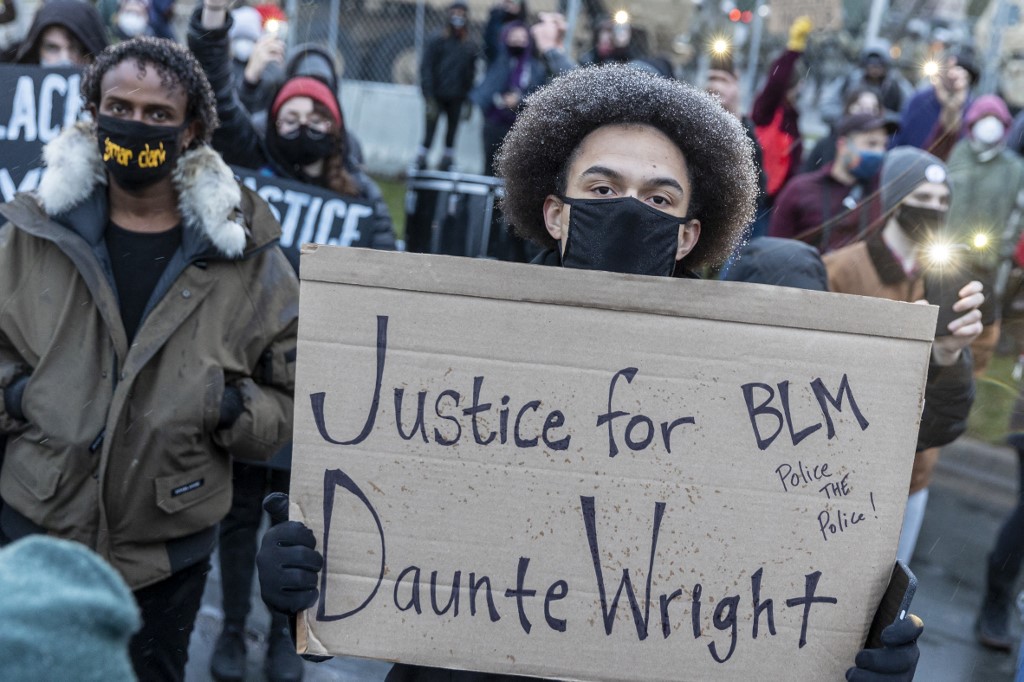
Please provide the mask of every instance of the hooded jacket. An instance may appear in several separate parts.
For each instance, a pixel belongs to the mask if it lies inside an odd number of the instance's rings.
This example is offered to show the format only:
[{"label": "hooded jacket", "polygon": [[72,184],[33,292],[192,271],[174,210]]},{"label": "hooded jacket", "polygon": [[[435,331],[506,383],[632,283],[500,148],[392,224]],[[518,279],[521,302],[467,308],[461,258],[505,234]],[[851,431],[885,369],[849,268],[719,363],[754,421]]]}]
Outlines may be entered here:
[{"label": "hooded jacket", "polygon": [[1004,148],[993,149],[990,153],[980,152],[973,147],[971,139],[966,138],[957,142],[947,163],[950,198],[949,212],[947,222],[948,236],[956,243],[969,244],[977,232],[987,233],[993,246],[985,251],[972,251],[977,267],[990,275],[995,273],[1004,249],[1012,249],[1018,240],[1023,225],[1011,225],[1011,217],[1018,206],[1024,208],[1024,163],[1018,155]]},{"label": "hooded jacket", "polygon": [[[229,14],[225,26],[212,30],[203,29],[201,22],[202,6],[198,6],[190,19],[188,35],[188,46],[202,66],[215,94],[220,125],[214,135],[212,144],[228,163],[259,171],[269,176],[286,178],[307,182],[269,151],[265,138],[239,100],[231,73],[230,42],[228,36],[233,20]],[[374,208],[372,223],[372,249],[395,250],[395,235],[389,211],[379,187],[363,170],[355,165],[352,155],[346,149],[345,162],[347,171],[356,181],[360,189],[358,197],[372,203]]]},{"label": "hooded jacket", "polygon": [[[220,157],[205,145],[183,154],[173,173],[183,224],[182,242],[155,288],[132,345],[127,342],[104,238],[109,219],[105,171],[91,126],[79,124],[66,130],[43,150],[47,167],[35,195],[21,194],[0,209],[7,222],[0,228],[0,389],[26,374],[30,377],[20,406],[26,420],[18,421],[0,404],[0,430],[9,436],[0,480],[0,526],[11,539],[39,531],[88,545],[119,570],[134,591],[208,557],[214,543],[216,526],[231,504],[231,453],[246,459],[267,460],[290,437],[297,324],[298,280],[277,245],[280,229],[265,203],[238,183]],[[244,411],[229,428],[217,429],[224,386],[235,385],[244,400]]]},{"label": "hooded jacket", "polygon": [[82,44],[86,53],[92,56],[99,54],[108,44],[107,35],[100,15],[92,4],[78,0],[50,0],[41,4],[35,16],[25,39],[18,48],[15,59],[16,63],[38,63],[38,42],[44,30],[52,26],[58,26],[67,30]]}]

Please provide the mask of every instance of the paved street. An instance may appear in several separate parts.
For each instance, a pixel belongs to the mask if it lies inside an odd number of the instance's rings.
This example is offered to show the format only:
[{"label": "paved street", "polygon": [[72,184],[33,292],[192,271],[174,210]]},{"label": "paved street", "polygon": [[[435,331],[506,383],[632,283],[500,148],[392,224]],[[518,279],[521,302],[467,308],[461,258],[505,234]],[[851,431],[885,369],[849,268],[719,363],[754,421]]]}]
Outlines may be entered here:
[{"label": "paved street", "polygon": [[972,630],[975,615],[984,587],[985,558],[1001,522],[1014,503],[1017,483],[1016,455],[1008,448],[989,448],[966,440],[945,448],[932,485],[924,524],[911,567],[919,578],[920,585],[912,610],[924,619],[926,629],[921,641],[922,656],[916,679],[930,681],[993,681],[1012,680],[1015,672],[1015,657],[987,651],[975,643]]},{"label": "paved street", "polygon": [[[983,587],[985,558],[1001,520],[1015,503],[1017,482],[1016,455],[1008,448],[992,448],[967,440],[945,448],[931,487],[927,511],[912,567],[921,582],[912,609],[927,625],[920,644],[922,653],[916,680],[928,682],[999,682],[1013,680],[1016,658],[983,649],[974,642],[972,626]],[[208,663],[221,624],[219,572],[213,569],[192,641],[187,679],[192,682],[209,680]],[[305,663],[307,681],[381,682],[390,666],[384,663],[351,659],[336,659],[322,664]],[[249,680],[261,681],[264,639],[269,617],[256,596],[249,626]]]}]

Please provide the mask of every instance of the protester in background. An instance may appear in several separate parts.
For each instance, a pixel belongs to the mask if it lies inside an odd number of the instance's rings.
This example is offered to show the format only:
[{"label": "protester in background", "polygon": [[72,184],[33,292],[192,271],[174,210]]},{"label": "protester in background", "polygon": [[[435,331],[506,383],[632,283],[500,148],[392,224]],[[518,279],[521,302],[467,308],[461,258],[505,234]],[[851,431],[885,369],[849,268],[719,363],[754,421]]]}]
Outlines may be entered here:
[{"label": "protester in background", "polygon": [[16,51],[15,61],[24,64],[38,64],[51,67],[62,66],[83,66],[91,62],[108,44],[106,31],[99,13],[91,4],[77,0],[51,0],[41,5],[35,15],[28,33]]},{"label": "protester in background", "polygon": [[[273,97],[265,130],[262,134],[239,101],[231,79],[228,33],[233,21],[226,11],[227,3],[217,0],[209,0],[197,6],[189,25],[188,44],[206,73],[217,96],[217,111],[221,123],[212,142],[229,163],[257,170],[268,175],[286,178],[328,189],[340,195],[365,199],[374,205],[372,248],[395,249],[395,237],[390,214],[377,185],[354,161],[347,148],[348,139],[335,90],[329,85],[330,79],[320,75],[298,75],[288,78]],[[286,69],[286,75],[296,59],[305,63],[308,50],[297,53]],[[337,76],[331,72],[335,86]]]},{"label": "protester in background", "polygon": [[881,225],[882,208],[878,190],[878,174],[881,169],[889,137],[896,125],[877,115],[865,113],[847,116],[836,125],[837,143],[836,161],[816,171],[796,176],[780,193],[775,203],[768,232],[770,236],[798,239],[814,246],[823,254],[862,239]]},{"label": "protester in background", "polygon": [[739,77],[730,53],[711,55],[704,84],[704,90],[717,97],[725,110],[739,119],[752,145],[753,160],[758,176],[758,193],[755,211],[755,216],[746,233],[747,239],[753,239],[764,235],[767,230],[766,189],[767,181],[763,166],[763,152],[756,136],[754,123],[749,117],[741,113],[740,102],[740,88]]},{"label": "protester in background", "polygon": [[0,650],[0,678],[7,680],[58,680],[72,678],[80,682],[105,682],[135,679],[128,651],[130,637],[140,628],[139,613],[131,592],[118,573],[92,551],[78,543],[42,536],[31,536],[0,549]]},{"label": "protester in background", "polygon": [[513,22],[527,23],[529,17],[526,0],[501,0],[491,8],[483,33],[483,51],[486,63],[488,67],[494,62],[503,51],[503,47],[501,37],[506,24]]},{"label": "protester in background", "polygon": [[[962,123],[968,134],[953,147],[948,164],[951,193],[947,235],[953,242],[968,246],[972,270],[994,286],[1001,259],[1009,259],[1018,241],[1022,227],[1019,211],[1024,210],[1024,160],[1006,149],[1006,132],[1012,121],[1006,104],[996,95],[982,95],[969,107]],[[1001,329],[1000,319],[988,324],[972,345],[975,377],[984,375],[998,343]],[[985,239],[984,245],[974,243],[979,235]],[[994,307],[997,312],[1001,309],[1001,302],[996,301]]]},{"label": "protester in background", "polygon": [[[927,265],[925,249],[931,240],[942,233],[949,206],[950,194],[946,166],[936,157],[914,147],[898,147],[887,153],[881,175],[882,210],[886,220],[884,228],[867,239],[847,246],[824,256],[831,291],[910,302],[925,299],[923,272]],[[972,282],[960,290],[954,309],[962,315],[949,324],[948,333],[936,336],[932,349],[932,365],[959,374],[970,373],[969,347],[982,331],[981,314],[977,309],[984,299],[980,282]],[[920,442],[912,473],[910,491],[897,557],[906,563],[910,562],[923,519],[931,472],[939,455],[937,447],[922,448]]]},{"label": "protester in background", "polygon": [[283,81],[286,45],[275,33],[264,33],[262,16],[253,7],[241,7],[232,11],[233,24],[229,36],[231,41],[232,71],[240,101],[247,111],[254,114],[265,111],[270,105],[272,97]]},{"label": "protester in background", "polygon": [[981,74],[973,58],[973,51],[965,48],[959,52],[946,57],[943,61],[940,73],[931,79],[931,86],[919,91],[911,98],[902,114],[899,130],[891,142],[891,147],[908,145],[931,151],[941,159],[943,152],[947,155],[959,137],[962,114],[970,104],[970,90],[977,82]]},{"label": "protester in background", "polygon": [[869,90],[874,93],[887,114],[896,116],[902,112],[905,104],[913,96],[913,88],[897,69],[892,66],[890,52],[891,46],[887,41],[880,40],[865,47],[860,56],[858,68],[830,84],[820,103],[820,114],[827,123],[833,124],[850,112],[848,106],[851,94],[857,91]]},{"label": "protester in background", "polygon": [[632,43],[632,30],[628,22],[616,22],[609,18],[603,18],[595,27],[593,39],[593,47],[581,56],[579,61],[580,65],[599,65],[609,63],[627,63],[635,59]]},{"label": "protester in background", "polygon": [[[518,233],[547,249],[534,262],[541,265],[668,277],[692,277],[691,269],[727,258],[753,214],[757,187],[749,140],[738,121],[709,96],[687,85],[620,65],[569,71],[533,96],[503,144],[497,166],[507,183],[503,211]],[[271,607],[293,613],[313,605],[318,597],[318,573],[324,564],[311,531],[300,522],[286,521],[268,530],[259,554],[259,576],[263,598]],[[856,658],[859,665],[847,674],[853,680],[910,680],[917,662],[916,640],[924,626],[912,615],[887,629],[887,647]],[[522,680],[513,676],[439,670],[397,663],[388,677],[389,682],[423,682],[455,678],[464,682]],[[287,497],[273,496],[264,504],[286,519]],[[639,249],[632,226],[642,221],[652,235]]]},{"label": "protester in background", "polygon": [[469,9],[464,0],[456,0],[447,9],[448,20],[444,33],[433,38],[428,44],[424,53],[420,74],[421,88],[425,103],[425,129],[423,141],[417,153],[415,164],[420,171],[426,167],[426,160],[441,114],[445,115],[446,124],[445,149],[438,170],[447,171],[452,167],[454,161],[456,136],[462,110],[473,84],[478,48],[468,38]]},{"label": "protester in background", "polygon": [[112,16],[112,29],[116,39],[123,40],[143,36],[156,36],[156,32],[150,21],[150,0],[119,0],[116,12]]},{"label": "protester in background", "polygon": [[521,22],[508,22],[502,32],[502,53],[490,66],[483,80],[469,96],[484,114],[483,140],[487,175],[495,175],[494,161],[498,148],[515,121],[517,113],[524,99],[554,76],[575,66],[563,51],[564,19],[560,15],[542,14],[542,21],[531,29]]},{"label": "protester in background", "polygon": [[778,194],[789,180],[798,172],[802,158],[802,144],[797,103],[802,83],[801,74],[796,65],[805,50],[812,25],[809,17],[800,17],[790,26],[787,50],[769,66],[767,81],[755,100],[751,113],[751,118],[756,126],[756,133],[764,154],[764,167],[767,177],[767,203],[770,208]]},{"label": "protester in background", "polygon": [[140,38],[106,48],[82,76],[82,97],[94,122],[68,127],[44,149],[45,168],[37,190],[0,207],[7,222],[0,230],[0,388],[4,391],[0,430],[9,436],[0,483],[0,526],[10,539],[41,533],[83,542],[118,569],[135,593],[144,624],[130,645],[135,673],[142,679],[182,680],[189,638],[202,596],[218,524],[230,507],[231,454],[251,460],[267,460],[291,435],[298,281],[277,247],[281,229],[263,201],[241,185],[208,143],[217,124],[214,96],[195,58],[184,48],[164,39]]},{"label": "protester in background", "polygon": [[[832,124],[829,134],[818,140],[810,152],[804,154],[804,161],[801,167],[801,173],[808,173],[819,169],[823,166],[833,162],[836,156],[836,125]],[[877,117],[883,115],[883,108],[875,91],[869,88],[863,87],[849,92],[843,105],[843,118],[852,114],[870,114]],[[890,118],[889,114],[885,114],[886,118],[895,121],[897,117]]]}]

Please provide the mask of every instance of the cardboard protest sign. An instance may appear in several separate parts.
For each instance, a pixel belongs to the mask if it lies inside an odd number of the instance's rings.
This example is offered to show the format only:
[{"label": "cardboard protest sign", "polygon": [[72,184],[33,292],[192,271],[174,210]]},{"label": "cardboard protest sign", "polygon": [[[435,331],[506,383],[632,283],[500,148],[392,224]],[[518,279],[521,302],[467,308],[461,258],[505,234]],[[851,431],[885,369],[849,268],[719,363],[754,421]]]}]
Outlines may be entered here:
[{"label": "cardboard protest sign", "polygon": [[771,12],[768,16],[768,31],[777,34],[786,34],[794,21],[801,16],[808,16],[811,20],[815,30],[839,30],[843,28],[843,12],[841,0],[774,0],[771,4]]},{"label": "cardboard protest sign", "polygon": [[862,644],[892,568],[908,488],[936,309],[867,298],[735,283],[654,278],[433,256],[307,246],[303,257],[290,514],[310,526],[326,559],[319,603],[300,619],[300,651],[371,657],[427,665],[579,680],[840,679]]},{"label": "cardboard protest sign", "polygon": [[299,250],[302,244],[311,243],[330,245],[370,247],[374,231],[368,223],[374,212],[372,203],[352,197],[343,197],[326,189],[286,179],[263,175],[249,169],[233,166],[233,170],[247,187],[258,193],[267,203],[282,226],[281,247],[292,262],[297,263]]},{"label": "cardboard protest sign", "polygon": [[61,68],[44,68],[33,65],[2,64],[0,68],[0,159],[0,194],[4,202],[11,201],[17,191],[31,191],[37,188],[42,169],[41,154],[43,145],[55,138],[63,127],[74,123],[81,109],[80,76],[78,70]]}]

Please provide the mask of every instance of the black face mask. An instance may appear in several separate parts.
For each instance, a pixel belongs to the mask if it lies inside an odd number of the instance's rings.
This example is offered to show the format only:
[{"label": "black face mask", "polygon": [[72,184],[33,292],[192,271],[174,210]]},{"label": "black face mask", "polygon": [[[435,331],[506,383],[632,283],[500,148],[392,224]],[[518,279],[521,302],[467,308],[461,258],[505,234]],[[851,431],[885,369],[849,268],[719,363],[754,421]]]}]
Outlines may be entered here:
[{"label": "black face mask", "polygon": [[141,190],[167,178],[174,168],[181,152],[180,145],[181,135],[187,126],[187,122],[179,126],[157,126],[100,115],[97,124],[97,137],[99,150],[106,168],[119,186],[127,190]]},{"label": "black face mask", "polygon": [[267,140],[274,154],[292,166],[306,166],[328,157],[335,150],[335,142],[333,137],[326,133],[315,131],[304,125],[287,134],[278,133],[275,126],[271,124]]},{"label": "black face mask", "polygon": [[562,261],[564,267],[659,276],[671,276],[676,266],[675,258],[679,244],[679,227],[692,218],[672,216],[631,197],[608,199],[572,199],[562,197],[563,201],[571,206],[569,229]]},{"label": "black face mask", "polygon": [[526,46],[515,46],[507,45],[506,49],[509,55],[513,57],[518,57],[523,55],[526,50]]},{"label": "black face mask", "polygon": [[895,217],[907,235],[915,242],[921,243],[937,233],[945,226],[948,211],[938,209],[914,206],[903,204],[899,208]]}]

